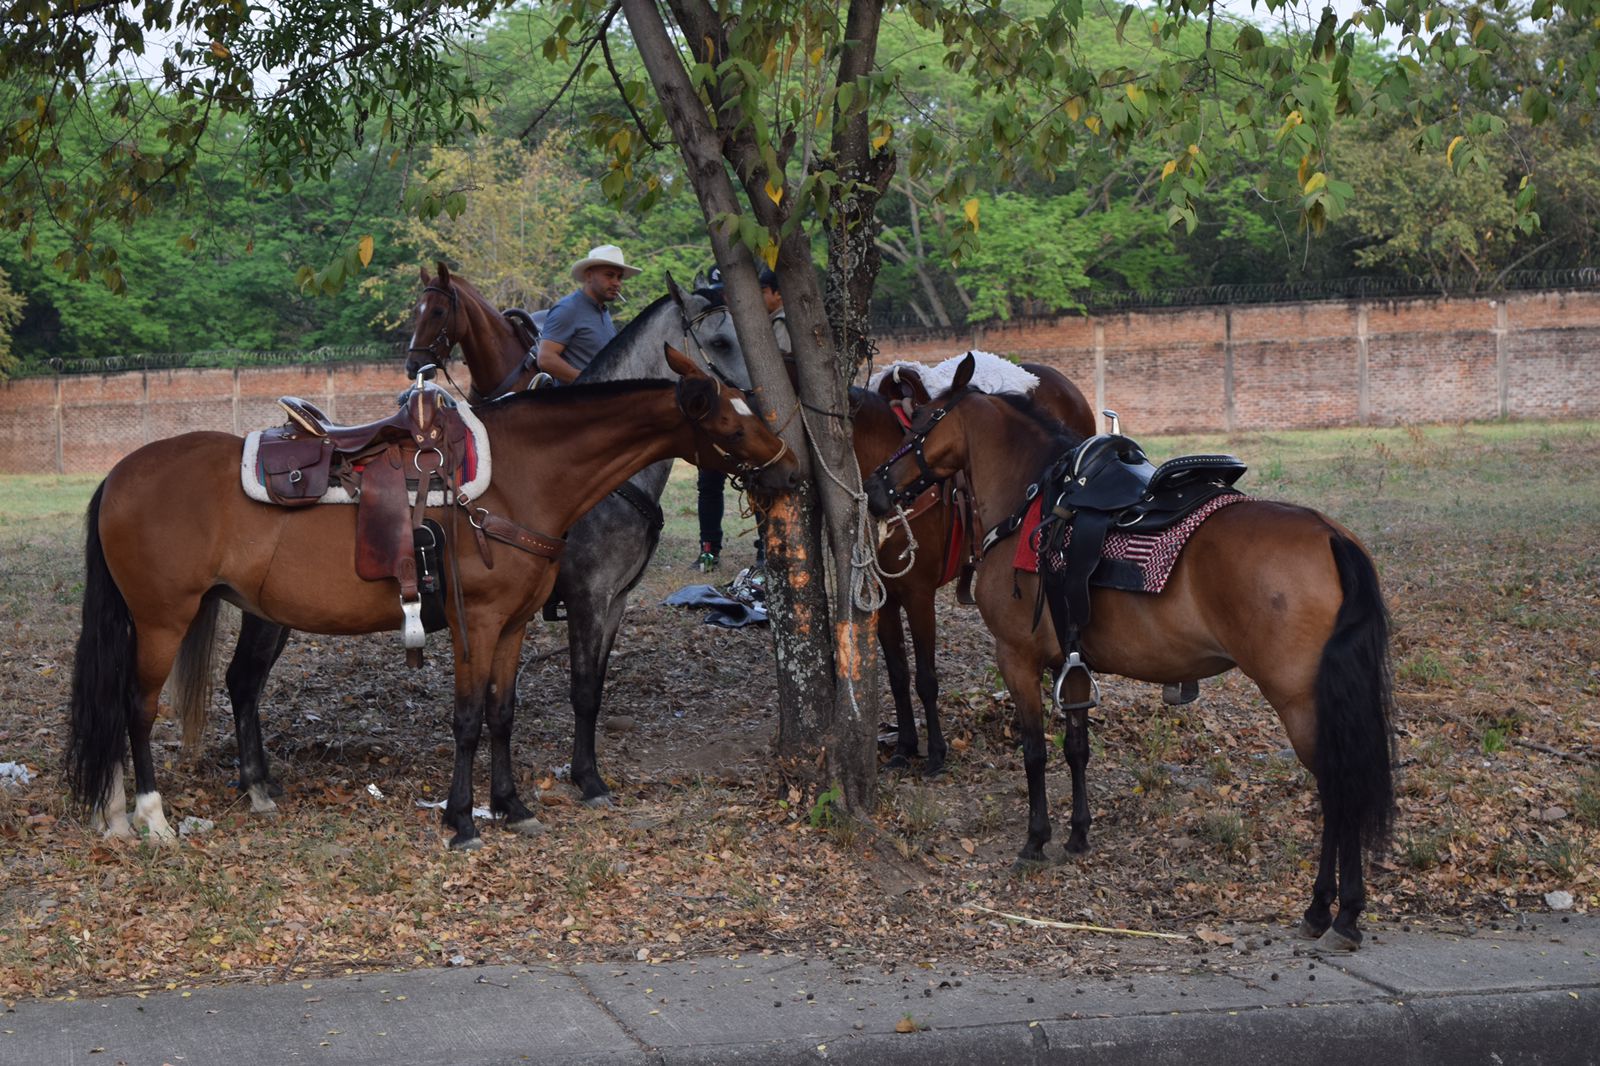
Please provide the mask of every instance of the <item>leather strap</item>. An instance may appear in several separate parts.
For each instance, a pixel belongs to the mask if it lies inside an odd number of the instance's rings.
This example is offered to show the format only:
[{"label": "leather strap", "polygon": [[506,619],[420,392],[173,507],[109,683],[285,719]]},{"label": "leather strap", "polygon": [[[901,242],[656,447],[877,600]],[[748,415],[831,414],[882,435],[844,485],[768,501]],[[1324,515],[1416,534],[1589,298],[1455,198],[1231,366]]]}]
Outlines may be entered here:
[{"label": "leather strap", "polygon": [[652,534],[659,536],[664,526],[664,514],[658,502],[629,481],[625,481],[613,492],[632,506],[650,525]]},{"label": "leather strap", "polygon": [[550,537],[527,528],[503,516],[493,514],[480,509],[475,524],[488,536],[534,555],[553,560],[559,560],[566,546],[565,539]]}]

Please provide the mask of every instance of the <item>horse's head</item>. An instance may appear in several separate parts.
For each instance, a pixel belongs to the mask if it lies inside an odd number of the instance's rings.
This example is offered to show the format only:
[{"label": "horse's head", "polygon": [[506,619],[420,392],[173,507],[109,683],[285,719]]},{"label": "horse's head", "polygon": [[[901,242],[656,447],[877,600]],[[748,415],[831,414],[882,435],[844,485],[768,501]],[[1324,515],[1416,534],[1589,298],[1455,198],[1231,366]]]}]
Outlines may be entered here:
[{"label": "horse's head", "polygon": [[922,405],[910,422],[906,439],[898,449],[864,481],[870,511],[881,518],[898,506],[907,506],[931,486],[952,475],[964,465],[966,459],[963,433],[958,429],[959,415],[950,418],[958,404],[974,392],[968,387],[975,368],[975,359],[969,354],[960,365],[945,397],[939,403]]},{"label": "horse's head", "polygon": [[795,485],[798,469],[797,457],[750,406],[744,395],[702,370],[697,362],[671,345],[664,346],[668,364],[679,377],[676,392],[677,404],[695,430],[699,463],[741,478],[748,487],[768,493],[786,491]]},{"label": "horse's head", "polygon": [[735,331],[731,313],[715,289],[702,289],[687,294],[669,277],[668,282],[669,293],[682,318],[685,350],[725,383],[739,390],[751,389],[751,381],[742,350]]},{"label": "horse's head", "polygon": [[415,311],[414,324],[405,363],[407,377],[413,377],[424,367],[431,364],[443,367],[448,363],[456,341],[451,334],[452,328],[458,328],[459,295],[447,267],[439,261],[436,277],[429,274],[425,267],[420,271],[423,290]]}]

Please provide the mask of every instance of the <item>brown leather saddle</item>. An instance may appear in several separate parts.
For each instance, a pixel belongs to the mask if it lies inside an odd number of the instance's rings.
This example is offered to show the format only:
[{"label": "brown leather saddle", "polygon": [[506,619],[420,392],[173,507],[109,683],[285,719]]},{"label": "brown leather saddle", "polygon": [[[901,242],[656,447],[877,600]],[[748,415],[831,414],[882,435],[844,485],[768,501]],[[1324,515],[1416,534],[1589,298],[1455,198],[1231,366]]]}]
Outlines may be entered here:
[{"label": "brown leather saddle", "polygon": [[356,574],[367,581],[395,579],[400,587],[404,643],[409,664],[420,665],[424,635],[421,594],[442,575],[418,574],[418,544],[432,544],[438,560],[437,531],[423,526],[429,491],[441,491],[447,503],[471,476],[472,454],[467,426],[447,392],[431,383],[423,383],[403,394],[397,412],[383,419],[359,425],[334,424],[313,404],[291,395],[280,399],[289,421],[260,434],[257,458],[260,477],[273,504],[294,508],[315,505],[333,485],[342,485],[357,502],[356,539]]}]

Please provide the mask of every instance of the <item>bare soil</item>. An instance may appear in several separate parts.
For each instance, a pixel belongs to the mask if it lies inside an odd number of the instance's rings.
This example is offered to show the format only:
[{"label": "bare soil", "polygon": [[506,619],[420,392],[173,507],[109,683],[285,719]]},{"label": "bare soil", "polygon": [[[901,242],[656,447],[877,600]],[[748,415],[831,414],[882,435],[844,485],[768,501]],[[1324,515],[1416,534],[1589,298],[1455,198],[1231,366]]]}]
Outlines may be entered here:
[{"label": "bare soil", "polygon": [[[571,735],[562,626],[536,623],[525,652],[515,750],[524,795],[539,796],[547,832],[530,840],[483,825],[488,846],[475,854],[447,853],[430,803],[447,788],[451,747],[448,648],[436,637],[423,671],[405,670],[396,638],[294,637],[264,700],[268,752],[284,791],[277,817],[254,817],[236,795],[231,717],[220,691],[212,724],[196,757],[181,754],[174,722],[158,726],[158,761],[169,817],[213,822],[173,847],[102,840],[66,811],[60,767],[81,568],[75,523],[59,516],[0,523],[0,601],[13,625],[0,655],[0,761],[22,761],[39,773],[29,785],[0,785],[0,997],[69,995],[427,965],[786,951],[925,968],[1027,969],[1095,981],[1138,970],[1218,968],[1292,929],[1310,894],[1319,820],[1316,797],[1270,708],[1238,673],[1203,682],[1198,704],[1165,708],[1155,687],[1106,677],[1090,772],[1094,824],[1088,856],[1062,856],[1071,785],[1058,755],[1048,777],[1057,834],[1049,867],[1018,877],[1010,866],[1023,837],[1026,788],[988,638],[974,609],[942,601],[939,664],[952,761],[944,777],[884,776],[875,812],[831,821],[775,770],[770,748],[776,722],[768,632],[703,626],[699,612],[660,606],[665,594],[702,578],[689,567],[696,550],[681,483],[669,499],[669,536],[627,614],[609,676],[599,757],[618,804],[598,811],[577,804],[562,777]],[[1600,436],[1591,425],[1328,434],[1313,448],[1294,435],[1219,442],[1258,464],[1252,491],[1316,504],[1356,528],[1376,554],[1394,615],[1402,814],[1393,848],[1370,865],[1368,931],[1403,924],[1454,927],[1547,920],[1545,893],[1569,891],[1579,912],[1600,907],[1600,634],[1600,488],[1569,476],[1600,464]],[[991,912],[1126,930],[1124,935],[1027,925]],[[724,582],[748,551],[731,518]],[[894,720],[885,686],[881,719]]]}]

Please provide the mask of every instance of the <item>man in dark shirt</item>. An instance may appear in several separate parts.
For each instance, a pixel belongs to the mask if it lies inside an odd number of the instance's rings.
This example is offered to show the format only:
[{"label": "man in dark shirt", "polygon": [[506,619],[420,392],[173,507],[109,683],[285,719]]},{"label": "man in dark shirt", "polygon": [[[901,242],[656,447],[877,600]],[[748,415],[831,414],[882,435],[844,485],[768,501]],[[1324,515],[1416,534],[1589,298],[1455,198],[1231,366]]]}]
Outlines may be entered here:
[{"label": "man in dark shirt", "polygon": [[[722,549],[722,520],[724,513],[724,489],[726,478],[720,471],[701,469],[697,478],[697,506],[702,551],[695,565],[703,572],[717,569]],[[791,353],[791,343],[777,274],[770,268],[763,266],[757,275],[780,354],[787,358]],[[756,568],[764,567],[765,556],[763,530],[758,529],[756,544]],[[720,277],[714,270],[712,286],[720,289]],[[758,526],[764,527],[764,522],[758,520]]]},{"label": "man in dark shirt", "polygon": [[588,256],[574,264],[571,273],[581,287],[560,301],[551,309],[543,322],[538,357],[539,369],[549,373],[561,384],[571,383],[596,355],[617,334],[607,305],[620,297],[622,280],[640,273],[640,269],[626,264],[622,250],[610,244],[594,247]]}]

